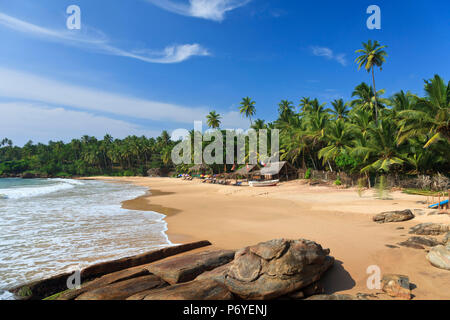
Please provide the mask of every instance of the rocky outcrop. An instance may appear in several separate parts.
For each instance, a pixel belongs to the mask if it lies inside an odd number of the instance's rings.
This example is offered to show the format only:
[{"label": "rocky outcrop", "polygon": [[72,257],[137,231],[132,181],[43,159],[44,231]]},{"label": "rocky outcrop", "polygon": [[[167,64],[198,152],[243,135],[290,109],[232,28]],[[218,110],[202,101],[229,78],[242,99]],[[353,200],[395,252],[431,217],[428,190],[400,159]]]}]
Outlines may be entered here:
[{"label": "rocky outcrop", "polygon": [[229,263],[224,265],[216,268],[210,271],[205,272],[200,275],[195,279],[198,280],[203,280],[207,279],[216,281],[220,283],[224,284],[225,280],[225,276],[229,273],[229,269],[232,263],[231,262]]},{"label": "rocky outcrop", "polygon": [[443,244],[445,245],[449,245],[450,243],[450,230],[445,236],[443,240]]},{"label": "rocky outcrop", "polygon": [[147,290],[163,287],[168,285],[167,283],[158,277],[153,275],[144,276],[123,281],[105,286],[82,294],[74,300],[123,300],[137,293]]},{"label": "rocky outcrop", "polygon": [[228,263],[234,258],[235,252],[228,250],[221,250],[217,251],[206,251],[173,258],[153,264],[147,267],[149,272],[158,276],[170,284],[174,284],[191,281],[204,272],[211,270]]},{"label": "rocky outcrop", "polygon": [[222,284],[213,280],[205,279],[203,280],[198,280],[174,285],[160,289],[146,291],[129,297],[127,300],[229,300],[233,299],[233,296],[229,290]]},{"label": "rocky outcrop", "polygon": [[424,246],[431,247],[432,247],[436,246],[440,244],[436,239],[429,237],[422,237],[414,236],[409,238],[405,241],[398,243],[399,245],[412,248],[420,249],[424,249]]},{"label": "rocky outcrop", "polygon": [[415,217],[411,210],[407,209],[408,210],[399,211],[395,211],[385,212],[378,214],[373,217],[373,221],[377,222],[378,223],[383,223],[398,222],[410,220],[414,218]]},{"label": "rocky outcrop", "polygon": [[426,256],[427,260],[435,267],[446,270],[450,270],[450,245],[448,244],[445,246],[441,245],[431,248],[427,255]]},{"label": "rocky outcrop", "polygon": [[382,291],[393,297],[397,297],[402,299],[411,300],[411,295],[409,279],[408,277],[403,275],[390,274],[388,275],[384,275],[381,282],[382,287]]},{"label": "rocky outcrop", "polygon": [[440,235],[445,233],[449,231],[449,226],[444,224],[434,223],[423,223],[410,228],[409,234],[426,235]]},{"label": "rocky outcrop", "polygon": [[242,249],[237,252],[234,260],[225,279],[225,284],[231,292],[243,299],[271,299],[283,296],[289,293],[297,291],[319,280],[323,273],[331,267],[334,262],[334,258],[329,255],[329,249],[324,250],[319,244],[305,239],[295,240],[278,239],[262,243]]},{"label": "rocky outcrop", "polygon": [[345,294],[331,294],[329,295],[323,294],[319,295],[314,295],[306,299],[307,300],[361,300],[351,295]]},{"label": "rocky outcrop", "polygon": [[[81,271],[81,280],[84,283],[103,276],[109,274],[126,269],[160,260],[180,253],[211,245],[210,241],[198,241],[176,246],[172,246],[148,252],[143,254],[107,262],[96,264],[86,268]],[[67,280],[73,273],[65,273],[42,280],[33,282],[10,289],[11,292],[15,294],[18,299],[27,299],[40,300],[64,291],[67,289]],[[65,293],[71,296],[77,296],[80,292]]]}]

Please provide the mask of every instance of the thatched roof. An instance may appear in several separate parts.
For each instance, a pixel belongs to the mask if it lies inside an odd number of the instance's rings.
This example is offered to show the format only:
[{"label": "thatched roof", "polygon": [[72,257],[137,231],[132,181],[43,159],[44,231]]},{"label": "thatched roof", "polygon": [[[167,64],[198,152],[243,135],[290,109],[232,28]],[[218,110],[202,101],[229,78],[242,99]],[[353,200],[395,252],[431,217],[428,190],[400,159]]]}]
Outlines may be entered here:
[{"label": "thatched roof", "polygon": [[189,172],[196,172],[205,171],[209,170],[209,167],[204,164],[199,164],[195,165],[193,167],[189,168]]},{"label": "thatched roof", "polygon": [[295,170],[288,162],[284,161],[279,161],[281,162],[276,162],[270,163],[265,167],[260,170],[261,175],[275,175],[279,174],[282,169],[286,166],[288,167],[288,170]]},{"label": "thatched roof", "polygon": [[242,176],[245,176],[249,174],[250,173],[254,172],[254,171],[259,169],[260,168],[256,165],[248,165],[248,170],[247,167],[246,165],[234,172],[234,174]]}]

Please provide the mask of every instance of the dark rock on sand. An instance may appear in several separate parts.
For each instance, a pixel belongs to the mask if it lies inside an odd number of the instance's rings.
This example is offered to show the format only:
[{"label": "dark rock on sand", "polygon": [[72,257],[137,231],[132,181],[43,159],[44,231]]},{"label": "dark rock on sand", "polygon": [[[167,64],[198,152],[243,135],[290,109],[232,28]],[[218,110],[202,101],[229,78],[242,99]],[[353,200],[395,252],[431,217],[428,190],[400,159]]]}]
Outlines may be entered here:
[{"label": "dark rock on sand", "polygon": [[229,263],[221,266],[214,269],[210,271],[207,271],[199,275],[195,280],[203,280],[207,279],[216,281],[220,283],[224,284],[225,280],[225,276],[228,274],[229,269],[231,265],[231,262]]},{"label": "dark rock on sand", "polygon": [[319,244],[305,239],[295,240],[278,239],[262,243],[239,250],[236,254],[235,258],[225,279],[225,284],[231,292],[243,299],[272,299],[283,296],[301,289],[319,280],[323,273],[331,267],[334,262],[334,258],[329,255],[329,249],[324,250]]},{"label": "dark rock on sand", "polygon": [[432,247],[436,246],[440,244],[438,241],[433,238],[429,237],[422,237],[414,236],[409,238],[406,241],[399,243],[399,245],[407,247],[420,249],[424,249],[424,247],[422,246]]},{"label": "dark rock on sand", "polygon": [[356,297],[348,294],[331,294],[329,295],[323,294],[321,295],[314,295],[306,299],[307,300],[360,300]]},{"label": "dark rock on sand", "polygon": [[386,292],[389,296],[396,297],[408,300],[411,299],[411,295],[409,279],[407,276],[401,275],[392,274],[388,274],[383,276],[381,283],[382,287],[382,291]]},{"label": "dark rock on sand", "polygon": [[[163,259],[180,253],[207,246],[212,244],[208,241],[198,241],[176,246],[172,246],[152,251],[142,254],[97,264],[86,268],[81,271],[81,280],[84,283],[111,273]],[[25,299],[40,300],[64,291],[67,289],[67,280],[73,273],[65,273],[45,279],[33,282],[10,289],[11,292],[15,294],[18,299]],[[72,298],[81,293],[79,292],[70,292]]]},{"label": "dark rock on sand", "polygon": [[440,235],[445,233],[449,231],[449,226],[444,224],[434,223],[423,223],[410,228],[409,234],[426,235]]},{"label": "dark rock on sand", "polygon": [[408,210],[399,211],[395,211],[385,212],[378,214],[373,217],[373,221],[378,222],[376,223],[381,223],[398,222],[410,220],[414,218],[415,217],[411,210],[407,209]]},{"label": "dark rock on sand", "polygon": [[127,300],[229,300],[233,299],[233,295],[230,292],[223,284],[213,280],[206,279],[204,280],[196,280],[189,282],[174,285],[160,289],[146,291],[129,297]]},{"label": "dark rock on sand", "polygon": [[82,294],[74,300],[123,300],[137,293],[147,290],[163,287],[168,285],[165,281],[154,275],[149,275],[122,281],[108,285]]},{"label": "dark rock on sand", "polygon": [[426,256],[427,260],[434,266],[438,268],[446,270],[450,270],[450,246],[448,243],[447,246],[439,245],[432,248],[430,250]]},{"label": "dark rock on sand", "polygon": [[209,271],[228,263],[234,258],[235,252],[228,250],[220,250],[218,251],[206,251],[173,258],[152,264],[147,267],[150,273],[157,275],[167,282],[173,284],[185,282],[193,280],[205,271]]}]

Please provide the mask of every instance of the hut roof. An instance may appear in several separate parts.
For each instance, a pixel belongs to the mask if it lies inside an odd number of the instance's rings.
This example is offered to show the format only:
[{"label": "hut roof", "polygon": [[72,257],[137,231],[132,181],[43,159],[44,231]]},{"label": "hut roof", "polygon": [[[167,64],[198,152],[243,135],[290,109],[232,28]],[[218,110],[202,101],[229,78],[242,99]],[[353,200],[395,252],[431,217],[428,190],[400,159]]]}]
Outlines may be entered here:
[{"label": "hut roof", "polygon": [[265,167],[260,170],[260,173],[263,175],[275,175],[279,174],[282,169],[286,166],[287,166],[289,170],[293,169],[295,170],[289,163],[285,161],[280,161],[282,162],[276,162],[270,163]]},{"label": "hut roof", "polygon": [[189,172],[194,172],[205,171],[209,169],[209,167],[204,164],[199,164],[195,165],[193,167],[189,168]]},{"label": "hut roof", "polygon": [[247,170],[247,166],[243,166],[243,167],[234,172],[234,174],[244,176],[260,168],[256,165],[248,165],[248,169]]}]

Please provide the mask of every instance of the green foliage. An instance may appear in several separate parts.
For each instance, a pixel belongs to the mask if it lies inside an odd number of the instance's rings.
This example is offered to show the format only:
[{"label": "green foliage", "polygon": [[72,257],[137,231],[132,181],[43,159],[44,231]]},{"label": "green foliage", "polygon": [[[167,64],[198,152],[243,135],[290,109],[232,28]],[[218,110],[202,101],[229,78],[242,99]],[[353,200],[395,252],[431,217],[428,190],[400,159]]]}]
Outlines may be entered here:
[{"label": "green foliage", "polygon": [[385,176],[383,175],[379,177],[378,182],[376,185],[376,194],[378,199],[384,200],[388,200],[390,199],[389,194],[389,189],[387,185],[387,180]]},{"label": "green foliage", "polygon": [[305,174],[305,179],[310,179],[311,177],[311,170],[312,169],[308,168]]},{"label": "green foliage", "polygon": [[333,184],[337,186],[343,185],[342,184],[340,177],[338,177],[334,182]]}]

